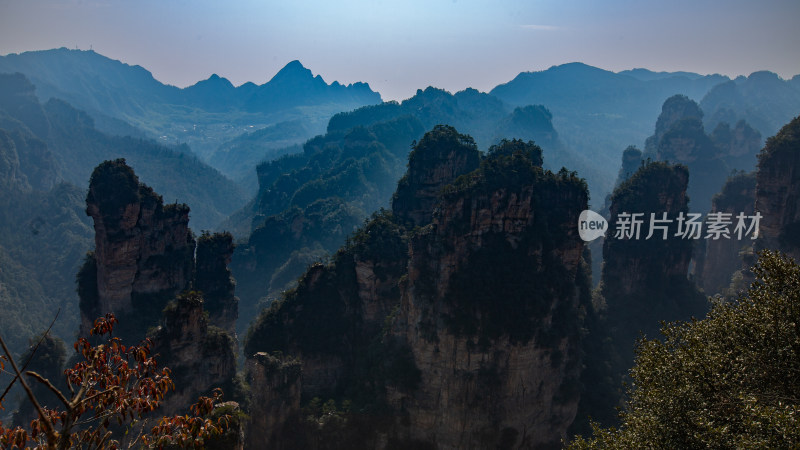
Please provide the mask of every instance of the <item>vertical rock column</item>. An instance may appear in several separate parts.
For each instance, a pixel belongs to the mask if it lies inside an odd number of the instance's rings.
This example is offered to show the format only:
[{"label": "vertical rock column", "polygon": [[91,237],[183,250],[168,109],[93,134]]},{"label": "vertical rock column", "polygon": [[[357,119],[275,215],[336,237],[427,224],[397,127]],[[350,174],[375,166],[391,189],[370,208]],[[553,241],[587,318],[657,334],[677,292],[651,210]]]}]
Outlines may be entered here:
[{"label": "vertical rock column", "polygon": [[[189,208],[185,205],[163,205],[162,198],[146,185],[139,183],[138,177],[123,159],[101,163],[93,172],[87,196],[87,213],[94,220],[95,236],[96,291],[81,300],[82,329],[85,333],[95,317],[112,311],[119,316],[134,313],[145,324],[155,325],[165,304],[190,285],[193,266],[194,240],[188,225]],[[91,292],[91,286],[84,286],[83,291]]]}]

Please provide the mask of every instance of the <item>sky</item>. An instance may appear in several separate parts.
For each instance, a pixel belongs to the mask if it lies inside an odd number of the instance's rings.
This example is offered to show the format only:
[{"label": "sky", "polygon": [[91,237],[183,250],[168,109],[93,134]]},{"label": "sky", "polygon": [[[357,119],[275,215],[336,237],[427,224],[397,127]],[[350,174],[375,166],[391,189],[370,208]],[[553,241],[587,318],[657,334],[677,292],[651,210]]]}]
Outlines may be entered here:
[{"label": "sky", "polygon": [[329,82],[366,82],[386,100],[401,100],[430,85],[456,92],[470,86],[485,92],[514,78],[519,72],[544,70],[551,66],[577,61],[613,71],[644,67],[655,71],[689,71],[703,74],[718,73],[733,77],[767,69],[786,79],[800,73],[800,0],[661,0],[529,0],[525,1],[441,0],[327,0],[323,1],[193,0],[0,0],[0,51],[1,55],[62,47],[88,49],[129,64],[145,67],[161,82],[185,88],[215,73],[238,85],[251,81],[262,85],[290,61],[296,60]]}]

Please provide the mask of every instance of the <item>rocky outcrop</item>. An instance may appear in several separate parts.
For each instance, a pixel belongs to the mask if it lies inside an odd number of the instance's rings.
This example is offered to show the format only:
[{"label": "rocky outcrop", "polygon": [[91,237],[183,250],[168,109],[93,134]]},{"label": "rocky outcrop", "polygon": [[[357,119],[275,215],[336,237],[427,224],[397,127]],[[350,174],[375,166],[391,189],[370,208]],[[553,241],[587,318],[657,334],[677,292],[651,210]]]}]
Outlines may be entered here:
[{"label": "rocky outcrop", "polygon": [[162,405],[166,413],[176,413],[195,401],[198,394],[208,394],[214,387],[229,386],[236,374],[236,364],[234,348],[234,339],[222,329],[209,325],[208,320],[204,315],[204,301],[199,292],[192,291],[177,298],[164,309],[162,323],[152,334],[153,345],[153,353],[159,355],[159,361],[171,369],[171,374],[176,390],[169,395]]},{"label": "rocky outcrop", "polygon": [[643,161],[642,156],[642,151],[634,146],[629,146],[623,151],[620,171],[619,171],[617,180],[615,183],[615,187],[620,185],[632,176],[641,166]]},{"label": "rocky outcrop", "polygon": [[107,312],[113,312],[119,315],[130,315],[134,312],[147,323],[157,322],[162,308],[180,292],[189,287],[192,275],[195,241],[188,226],[189,208],[185,205],[164,205],[162,199],[149,187],[140,183],[132,169],[126,165],[124,160],[102,162],[93,172],[87,197],[87,214],[93,218],[95,231],[96,298],[82,298],[82,330],[88,330],[93,319]]},{"label": "rocky outcrop", "polygon": [[757,250],[765,249],[780,250],[800,261],[800,116],[783,127],[777,135],[768,139],[766,144],[759,156],[759,162],[756,177],[756,197],[755,210],[762,215],[756,247]]},{"label": "rocky outcrop", "polygon": [[[234,294],[235,284],[227,267],[233,250],[232,236],[226,233],[203,233],[196,243],[189,226],[189,208],[185,205],[164,205],[160,196],[140,181],[131,168],[122,159],[103,163],[94,170],[86,200],[86,211],[95,221],[95,251],[89,254],[77,277],[83,334],[95,318],[112,311],[120,321],[114,332],[124,343],[139,342],[147,333],[153,342],[153,350],[160,365],[169,367],[177,391],[167,398],[163,408],[169,413],[180,411],[195,401],[198,395],[207,394],[215,387],[222,387],[226,395],[233,395],[236,374],[234,322],[237,316],[237,300]],[[208,304],[202,298],[208,296]]]},{"label": "rocky outcrop", "polygon": [[711,137],[719,152],[719,156],[725,160],[729,167],[733,169],[752,171],[757,162],[757,156],[762,146],[762,139],[760,133],[743,120],[739,120],[733,128],[726,122],[719,123],[712,132]]},{"label": "rocky outcrop", "polygon": [[252,414],[248,429],[248,448],[263,448],[266,443],[273,443],[273,448],[281,448],[280,443],[292,440],[292,436],[284,433],[284,425],[288,422],[297,421],[300,408],[300,403],[302,391],[302,376],[301,363],[297,360],[280,358],[260,351],[248,359],[246,365],[247,380],[252,393],[251,401],[258,413]]},{"label": "rocky outcrop", "polygon": [[[546,445],[558,445],[576,414],[578,396],[579,361],[577,339],[581,301],[574,287],[580,283],[583,242],[578,238],[576,224],[579,212],[586,208],[587,196],[584,186],[569,174],[552,175],[508,157],[488,162],[470,183],[458,184],[445,195],[433,223],[411,241],[408,276],[393,333],[407,342],[421,375],[418,389],[411,391],[389,388],[389,403],[408,412],[408,439],[436,444],[439,448],[534,448]],[[497,165],[524,179],[497,179]]]},{"label": "rocky outcrop", "polygon": [[645,140],[645,155],[654,159],[658,151],[659,144],[666,133],[671,129],[673,125],[682,120],[692,118],[702,121],[703,113],[697,103],[683,95],[676,95],[667,99],[662,106],[662,111],[657,120],[655,127],[654,134]]},{"label": "rocky outcrop", "polygon": [[695,212],[706,213],[711,209],[711,199],[722,187],[732,169],[751,171],[755,166],[755,156],[761,146],[761,134],[743,120],[739,120],[733,128],[726,122],[718,123],[710,135],[706,133],[703,122],[703,113],[695,102],[683,96],[677,95],[666,100],[656,125],[654,135],[646,140],[645,156],[654,160],[683,164],[687,166],[692,174],[687,192],[691,200],[690,209]]},{"label": "rocky outcrop", "polygon": [[203,292],[207,299],[207,306],[212,324],[232,333],[238,313],[238,301],[234,295],[235,284],[227,267],[233,251],[232,237],[229,233],[203,234],[196,243],[189,226],[189,208],[182,204],[163,204],[162,198],[149,187],[142,183],[123,159],[101,163],[93,172],[86,200],[86,213],[94,220],[95,236],[95,248],[78,276],[78,283],[83,331],[88,330],[94,318],[113,311],[120,319],[119,332],[123,338],[141,339],[147,329],[158,324],[163,308],[180,293],[190,288]]},{"label": "rocky outcrop", "polygon": [[211,234],[205,231],[197,240],[194,289],[202,291],[205,302],[205,308],[209,313],[210,324],[220,328],[235,336],[235,326],[238,315],[238,299],[235,295],[236,285],[229,268],[234,249],[233,238],[230,233],[219,233]]},{"label": "rocky outcrop", "polygon": [[[659,321],[685,320],[693,315],[699,316],[705,312],[706,302],[687,278],[694,239],[694,233],[687,233],[686,237],[678,236],[679,216],[687,217],[688,209],[686,191],[690,175],[685,166],[656,162],[644,166],[616,189],[611,199],[609,230],[604,243],[601,292],[606,304],[606,315],[612,336],[621,358],[618,369],[625,371],[632,365],[634,345],[642,332],[649,337],[658,336]],[[622,213],[642,213],[639,233],[617,235],[618,230],[632,228],[623,225],[623,221],[633,223],[633,218],[623,218]],[[649,239],[652,213],[657,221],[663,219],[662,213],[667,213],[668,223],[654,222],[653,234]],[[689,230],[684,220],[681,231]]]},{"label": "rocky outcrop", "polygon": [[[583,246],[574,223],[588,202],[585,183],[567,171],[555,174],[541,170],[541,149],[530,143],[507,141],[492,149],[480,168],[456,180],[457,164],[441,155],[441,149],[424,146],[425,137],[415,150],[414,169],[427,176],[405,178],[428,181],[402,184],[398,190],[415,186],[424,201],[415,202],[412,195],[394,197],[393,214],[379,213],[334,256],[330,265],[312,265],[294,289],[264,312],[250,331],[245,346],[252,387],[250,442],[277,448],[409,447],[420,448],[530,448],[559,445],[576,413],[579,394],[581,311],[590,301],[575,285],[588,284],[582,257]],[[303,373],[295,375],[296,365],[266,354],[274,352],[297,358]],[[451,127],[437,127],[432,134],[449,134],[443,142],[461,139]],[[315,397],[325,402],[324,415],[316,418],[314,402],[302,404]],[[464,162],[463,153],[449,151],[449,158]],[[435,204],[431,199],[434,185],[439,185]]]},{"label": "rocky outcrop", "polygon": [[670,129],[663,135],[657,147],[657,160],[686,165],[691,173],[697,175],[691,177],[687,190],[688,195],[691,200],[690,209],[695,212],[705,213],[711,209],[711,199],[715,193],[719,192],[730,170],[720,152],[710,137],[706,134],[701,120],[696,118],[681,119],[672,125]]},{"label": "rocky outcrop", "polygon": [[480,159],[480,155],[474,142],[471,137],[459,134],[451,126],[439,125],[426,135],[409,155],[408,172],[400,181],[392,201],[392,208],[398,219],[412,226],[420,226],[430,222],[432,210],[439,198],[440,190],[459,176],[477,169]]},{"label": "rocky outcrop", "polygon": [[[752,252],[753,242],[750,235],[744,236],[740,239],[733,233],[730,239],[704,240],[705,251],[701,266],[697,271],[698,285],[703,288],[707,295],[721,294],[730,286],[732,277],[736,272],[752,265],[743,263],[742,252]],[[756,181],[755,173],[739,173],[728,179],[721,192],[712,199],[712,213],[728,213],[732,219],[736,224],[736,216],[742,213],[747,216],[752,216],[754,212]]]}]

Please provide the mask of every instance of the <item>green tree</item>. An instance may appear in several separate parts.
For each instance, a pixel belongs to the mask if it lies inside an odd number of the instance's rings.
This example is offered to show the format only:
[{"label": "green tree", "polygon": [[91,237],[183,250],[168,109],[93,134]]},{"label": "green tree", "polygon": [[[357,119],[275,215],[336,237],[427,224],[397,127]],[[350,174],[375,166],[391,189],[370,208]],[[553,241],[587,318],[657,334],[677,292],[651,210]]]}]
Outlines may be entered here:
[{"label": "green tree", "polygon": [[598,448],[797,448],[800,444],[800,266],[786,256],[764,250],[753,270],[757,278],[747,293],[734,302],[715,301],[706,319],[662,325],[663,340],[642,340],[639,345],[635,365],[631,371],[633,382],[629,390],[630,398],[623,413],[620,428],[602,429],[595,425],[592,440],[578,438],[569,447],[573,449]]}]

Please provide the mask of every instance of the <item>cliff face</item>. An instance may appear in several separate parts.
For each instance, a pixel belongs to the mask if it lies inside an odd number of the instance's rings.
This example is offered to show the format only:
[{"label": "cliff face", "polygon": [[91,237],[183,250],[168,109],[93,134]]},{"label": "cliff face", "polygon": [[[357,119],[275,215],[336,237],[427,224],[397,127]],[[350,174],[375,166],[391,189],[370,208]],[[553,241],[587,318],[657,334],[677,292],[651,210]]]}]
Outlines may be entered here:
[{"label": "cliff face", "polygon": [[[754,241],[748,236],[739,241],[733,234],[731,239],[705,240],[705,254],[702,262],[702,266],[698,271],[698,283],[708,296],[723,292],[730,285],[732,276],[744,267],[741,252],[751,249]],[[728,180],[720,193],[712,199],[712,212],[730,213],[735,223],[735,218],[740,212],[751,217],[754,213],[756,181],[755,173],[737,174]]]},{"label": "cliff face", "polygon": [[[606,315],[612,336],[621,356],[620,369],[627,370],[633,362],[633,349],[641,331],[649,337],[658,336],[659,320],[685,320],[693,315],[699,316],[705,312],[706,302],[687,278],[694,239],[677,237],[679,215],[688,211],[686,191],[689,178],[688,170],[683,166],[657,162],[644,166],[616,189],[611,199],[609,230],[603,246],[602,294],[607,306]],[[621,219],[620,213],[643,213],[639,238],[615,238]],[[655,213],[658,220],[665,211],[669,221],[665,240],[663,231],[656,228],[648,240],[651,213]]]},{"label": "cliff face", "polygon": [[197,240],[194,289],[202,291],[205,302],[205,308],[209,313],[210,324],[223,329],[235,337],[235,326],[238,315],[238,298],[234,295],[236,286],[228,267],[234,250],[233,237],[228,233],[221,233],[211,234],[204,232]]},{"label": "cliff face", "polygon": [[188,227],[189,209],[184,205],[163,205],[162,199],[150,188],[140,183],[133,171],[121,160],[104,162],[95,169],[90,182],[86,212],[94,220],[97,287],[95,299],[82,299],[82,321],[84,330],[98,316],[110,311],[120,314],[138,313],[158,316],[161,310],[171,298],[188,287],[192,276],[194,240]]},{"label": "cliff face", "polygon": [[300,362],[296,360],[284,361],[260,351],[248,359],[246,370],[252,394],[251,401],[257,414],[252,413],[247,435],[249,448],[262,448],[267,443],[275,443],[275,448],[281,448],[279,443],[289,441],[294,438],[288,433],[284,433],[284,423],[297,420],[300,409],[300,401],[302,393],[302,371]]},{"label": "cliff face", "polygon": [[645,156],[655,160],[685,164],[692,174],[687,191],[691,202],[689,206],[692,211],[704,213],[710,210],[712,197],[719,192],[732,169],[752,171],[756,162],[755,156],[761,146],[761,134],[742,119],[733,126],[725,122],[718,123],[711,134],[706,133],[703,122],[703,113],[695,102],[684,96],[676,95],[666,100],[656,125],[654,134],[646,140]]},{"label": "cliff face", "polygon": [[717,125],[711,135],[711,137],[719,150],[720,157],[723,157],[731,168],[736,169],[749,171],[753,169],[757,161],[756,157],[762,146],[762,139],[760,133],[743,120],[739,120],[733,128],[728,124],[724,122]]},{"label": "cliff face", "polygon": [[434,128],[409,156],[408,173],[400,180],[391,207],[400,221],[406,221],[412,226],[420,226],[430,222],[432,208],[438,201],[440,190],[460,175],[470,172],[478,167],[480,156],[474,141],[468,136],[457,134],[452,127],[440,125]]},{"label": "cliff face", "polygon": [[756,199],[755,210],[762,214],[756,249],[777,249],[785,252],[800,261],[800,116],[782,128],[778,134],[770,138],[759,156],[759,162],[756,177]]},{"label": "cliff face", "polygon": [[95,236],[95,248],[78,277],[81,302],[82,329],[86,330],[95,318],[108,312],[113,312],[119,316],[122,336],[140,339],[147,328],[158,323],[163,308],[182,291],[192,288],[204,292],[212,324],[232,333],[238,312],[238,301],[234,295],[235,284],[227,267],[233,251],[232,237],[229,233],[203,234],[196,243],[188,224],[189,208],[182,204],[164,205],[161,197],[141,182],[124,160],[102,162],[93,172],[86,200],[86,213],[94,220]]},{"label": "cliff face", "polygon": [[170,395],[164,405],[166,412],[176,412],[194,402],[198,394],[208,394],[213,387],[222,387],[227,396],[231,394],[236,373],[234,323],[237,316],[237,300],[233,294],[235,286],[227,266],[233,251],[232,237],[229,233],[203,234],[196,243],[188,224],[189,208],[184,205],[164,205],[160,196],[139,181],[132,169],[121,159],[102,163],[93,172],[86,201],[86,212],[94,219],[95,235],[95,251],[89,254],[78,275],[78,283],[83,333],[95,318],[112,311],[120,321],[114,333],[125,342],[139,342],[149,330],[159,364],[170,368],[177,391]]},{"label": "cliff face", "polygon": [[[428,174],[422,183],[401,182],[399,189],[414,189],[424,201],[415,203],[413,192],[395,196],[394,215],[378,214],[335,255],[331,264],[311,266],[294,290],[264,312],[250,331],[245,345],[252,387],[251,442],[269,443],[277,448],[345,448],[350,445],[384,448],[399,445],[434,448],[500,448],[557,445],[576,413],[579,391],[578,335],[582,320],[578,310],[589,301],[574,286],[587,281],[581,257],[584,245],[577,235],[577,217],[587,203],[586,185],[566,171],[558,174],[541,171],[541,149],[515,140],[494,148],[480,168],[457,180],[456,161],[467,161],[474,149],[464,145],[445,159],[430,157],[442,149],[427,146],[437,133],[449,133],[448,139],[459,138],[455,130],[438,127],[418,144],[408,170]],[[311,422],[295,419],[313,416],[313,403],[298,407],[312,398],[330,399],[329,413]],[[259,352],[278,352],[298,358],[303,374],[295,375],[296,366]],[[412,233],[403,224],[426,225]],[[436,204],[431,199],[433,185],[439,186]],[[324,437],[335,431],[336,443]],[[332,413],[341,422],[326,421]]]},{"label": "cliff face", "polygon": [[[493,167],[487,165],[473,185],[461,185],[445,196],[433,224],[411,241],[408,276],[392,334],[408,343],[422,378],[417,389],[411,392],[389,388],[390,404],[408,411],[408,436],[413,440],[435,443],[439,448],[533,448],[543,445],[557,445],[577,411],[579,364],[577,342],[579,298],[575,286],[580,283],[583,245],[577,235],[577,215],[587,206],[586,190],[567,174],[555,175],[530,170],[528,180],[494,180]],[[514,160],[497,161],[511,170]]]},{"label": "cliff face", "polygon": [[172,369],[171,375],[177,391],[170,393],[163,405],[164,410],[171,413],[179,411],[195,401],[198,393],[208,393],[213,388],[229,384],[236,374],[236,365],[234,348],[235,342],[231,335],[220,329],[210,325],[204,315],[204,300],[198,292],[189,292],[170,303],[164,310],[162,324],[156,331],[152,337],[154,344],[153,353],[161,355],[159,361]]},{"label": "cliff face", "polygon": [[667,99],[662,106],[662,111],[657,120],[655,127],[654,134],[645,141],[645,156],[654,157],[657,153],[659,144],[664,136],[670,129],[673,125],[682,120],[692,118],[699,120],[703,119],[703,113],[697,103],[683,95],[676,95]]}]

